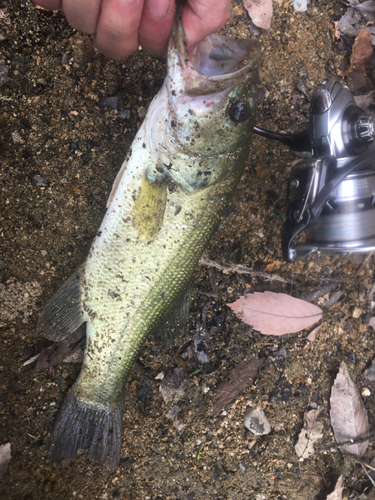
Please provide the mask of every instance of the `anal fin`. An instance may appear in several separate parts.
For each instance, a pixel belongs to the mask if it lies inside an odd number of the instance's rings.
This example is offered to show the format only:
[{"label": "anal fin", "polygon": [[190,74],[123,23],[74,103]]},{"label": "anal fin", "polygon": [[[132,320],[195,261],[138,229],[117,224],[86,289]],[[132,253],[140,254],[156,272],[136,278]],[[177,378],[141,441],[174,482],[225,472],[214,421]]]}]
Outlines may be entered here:
[{"label": "anal fin", "polygon": [[81,299],[81,281],[83,273],[84,265],[81,265],[65,282],[45,306],[40,316],[38,324],[38,328],[45,337],[54,341],[60,341],[80,327],[85,322],[85,317]]}]

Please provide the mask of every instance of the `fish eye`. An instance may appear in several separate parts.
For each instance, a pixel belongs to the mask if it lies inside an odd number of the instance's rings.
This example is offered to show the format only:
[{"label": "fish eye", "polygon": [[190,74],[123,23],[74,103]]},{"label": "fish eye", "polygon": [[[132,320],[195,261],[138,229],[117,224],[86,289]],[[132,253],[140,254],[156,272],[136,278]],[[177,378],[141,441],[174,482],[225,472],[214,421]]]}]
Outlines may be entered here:
[{"label": "fish eye", "polygon": [[231,103],[228,109],[228,110],[227,114],[232,123],[237,124],[242,123],[247,120],[247,119],[250,115],[251,110],[248,102],[236,101],[232,103]]}]

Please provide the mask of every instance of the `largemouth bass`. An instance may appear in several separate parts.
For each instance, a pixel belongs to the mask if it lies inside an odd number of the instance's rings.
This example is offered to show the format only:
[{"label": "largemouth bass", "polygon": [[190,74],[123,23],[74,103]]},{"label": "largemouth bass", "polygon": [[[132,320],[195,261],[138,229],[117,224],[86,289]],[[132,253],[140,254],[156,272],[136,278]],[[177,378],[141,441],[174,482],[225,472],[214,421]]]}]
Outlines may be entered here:
[{"label": "largemouth bass", "polygon": [[80,449],[88,449],[90,458],[114,469],[119,465],[122,436],[122,421],[125,379],[147,336],[174,311],[187,289],[198,260],[217,227],[243,171],[249,152],[250,138],[254,123],[257,94],[257,65],[259,53],[256,42],[212,35],[201,42],[190,58],[187,51],[181,21],[177,19],[169,43],[167,76],[162,88],[152,102],[112,188],[105,216],[85,262],[63,285],[44,308],[39,323],[40,329],[47,338],[60,341],[86,321],[87,340],[82,368],[57,417],[50,454],[51,461],[73,460]]}]

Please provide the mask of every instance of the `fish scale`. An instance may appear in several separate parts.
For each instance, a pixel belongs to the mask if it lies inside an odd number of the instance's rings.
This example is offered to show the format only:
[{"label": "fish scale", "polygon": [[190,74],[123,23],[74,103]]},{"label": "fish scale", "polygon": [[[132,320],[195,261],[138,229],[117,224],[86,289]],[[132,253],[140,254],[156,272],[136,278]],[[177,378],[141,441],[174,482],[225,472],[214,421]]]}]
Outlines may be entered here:
[{"label": "fish scale", "polygon": [[[210,237],[214,228],[218,225],[222,211],[226,206],[226,201],[222,202],[221,211],[219,205],[221,200],[227,199],[216,186],[195,194],[187,195],[182,192],[178,192],[182,209],[177,217],[170,212],[164,221],[162,230],[152,245],[139,244],[138,249],[140,256],[147,250],[147,263],[139,258],[135,262],[130,260],[128,268],[122,264],[121,270],[125,275],[131,273],[142,277],[137,283],[127,286],[120,280],[114,278],[106,283],[106,277],[111,276],[110,269],[122,263],[123,254],[117,256],[117,261],[102,264],[90,283],[90,287],[100,290],[98,300],[101,304],[101,314],[107,318],[103,320],[88,322],[87,329],[88,338],[101,336],[96,345],[88,343],[89,368],[82,373],[76,385],[77,395],[82,389],[86,397],[101,403],[106,403],[111,392],[109,379],[113,378],[113,384],[122,383],[132,365],[140,347],[150,331],[183,293],[188,285],[192,272]],[[109,289],[115,289],[120,296],[130,296],[132,299],[125,310],[122,300],[108,294]],[[185,205],[197,207],[196,214],[189,210],[187,221],[184,212],[185,198],[189,198]],[[176,217],[188,223],[184,229],[176,230]],[[215,211],[207,209],[211,197],[211,203],[217,202]],[[118,328],[126,331],[126,336],[118,337]],[[127,229],[123,236],[125,241],[128,237],[129,233]],[[189,252],[180,253],[187,246]],[[194,202],[191,197],[201,198]],[[105,391],[101,386],[104,379]],[[232,184],[237,185],[234,179]]]}]

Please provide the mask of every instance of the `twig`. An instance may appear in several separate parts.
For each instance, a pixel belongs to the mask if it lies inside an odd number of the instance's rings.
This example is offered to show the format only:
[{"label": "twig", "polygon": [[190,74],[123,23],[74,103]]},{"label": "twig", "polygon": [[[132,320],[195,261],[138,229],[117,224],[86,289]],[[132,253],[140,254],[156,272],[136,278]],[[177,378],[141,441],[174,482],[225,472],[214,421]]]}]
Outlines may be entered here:
[{"label": "twig", "polygon": [[236,395],[236,393],[228,392],[230,391],[220,390],[218,388],[216,392],[218,393],[219,392],[221,393],[230,395],[235,397]]},{"label": "twig", "polygon": [[374,467],[357,457],[356,460],[359,464],[363,465],[369,468],[369,469],[374,471],[375,469],[375,467]]},{"label": "twig", "polygon": [[209,300],[206,305],[202,308],[202,323],[204,328],[206,328],[207,318],[207,313],[209,308],[211,304],[211,300]]},{"label": "twig", "polygon": [[256,271],[246,267],[232,264],[220,264],[214,261],[205,258],[201,258],[199,262],[200,265],[209,267],[213,267],[222,271],[225,273],[231,273],[246,274],[261,277],[268,279],[272,281],[280,281],[291,285],[295,283],[288,278],[284,278],[280,276],[267,273],[259,271]]},{"label": "twig", "polygon": [[324,281],[331,282],[339,284],[340,283],[363,284],[364,282],[365,281],[359,279],[343,278],[331,278],[320,276],[309,275],[307,276],[301,275],[301,277],[306,279],[318,281]]},{"label": "twig", "polygon": [[302,480],[302,476],[301,463],[298,456],[296,452],[295,446],[294,446],[290,436],[285,429],[284,425],[283,424],[282,428],[286,437],[286,442],[291,445],[291,446],[293,449],[293,451],[296,456],[298,466],[300,477]]},{"label": "twig", "polygon": [[39,352],[38,354],[30,358],[26,361],[24,362],[22,366],[26,366],[34,362],[39,358],[40,354]]},{"label": "twig", "polygon": [[[354,444],[359,444],[363,443],[367,441],[374,441],[375,437],[374,433],[367,436],[360,438],[350,439],[347,441],[341,443],[333,442],[327,445],[321,446],[318,451],[320,453],[328,450],[333,447],[338,448],[342,447],[343,446]],[[351,454],[346,454],[349,455]]]},{"label": "twig", "polygon": [[363,262],[358,268],[355,274],[355,276],[359,276],[359,275],[363,269],[367,266],[368,262],[374,253],[375,252],[369,252],[366,256]]},{"label": "twig", "polygon": [[372,484],[374,486],[375,486],[375,482],[374,481],[368,473],[364,465],[363,464],[362,462],[361,465],[368,478]]},{"label": "twig", "polygon": [[[265,278],[274,281],[280,281],[291,285],[295,285],[296,281],[276,275],[267,273],[260,271],[256,271],[246,267],[228,263],[220,264],[204,257],[202,257],[199,262],[200,265],[215,268],[221,270],[226,274],[231,273],[246,274]],[[321,276],[308,275],[301,275],[297,276],[301,279],[316,281],[330,282],[338,284],[342,283],[363,284],[364,280],[353,278],[332,278]]]}]

